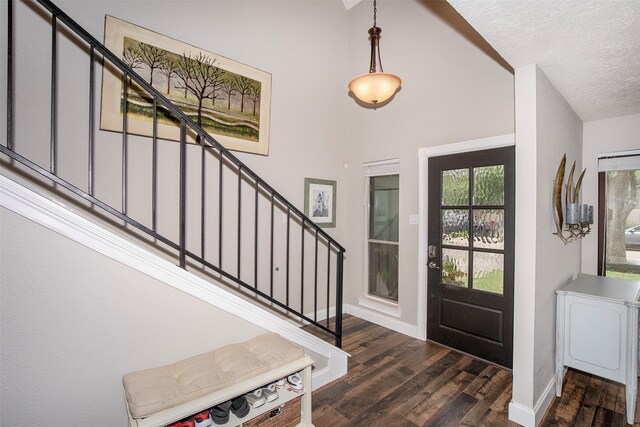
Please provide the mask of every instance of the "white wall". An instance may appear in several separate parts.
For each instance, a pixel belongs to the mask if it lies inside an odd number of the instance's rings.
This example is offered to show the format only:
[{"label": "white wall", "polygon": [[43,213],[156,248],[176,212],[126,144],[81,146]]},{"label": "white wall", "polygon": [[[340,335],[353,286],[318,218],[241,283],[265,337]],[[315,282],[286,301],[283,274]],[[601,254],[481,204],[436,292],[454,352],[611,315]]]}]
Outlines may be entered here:
[{"label": "white wall", "polygon": [[[584,137],[582,158],[583,166],[588,169],[583,182],[582,195],[585,202],[597,206],[598,198],[597,178],[598,164],[598,155],[602,153],[608,153],[636,149],[640,149],[640,114],[588,122],[584,123]],[[589,274],[597,274],[597,237],[597,224],[592,230],[592,235],[582,240],[582,272]],[[594,224],[598,223],[598,211],[596,207],[594,214]]]},{"label": "white wall", "polygon": [[577,172],[581,170],[582,145],[582,121],[538,67],[534,64],[516,70],[516,264],[514,312],[514,353],[512,402],[529,410],[536,417],[542,417],[553,394],[555,327],[555,290],[569,283],[580,270],[581,256],[580,242],[576,242],[566,245],[557,237],[553,235],[552,198],[553,181],[562,156],[567,155],[567,174],[575,159]]},{"label": "white wall", "polygon": [[[304,177],[338,180],[337,227],[325,230],[344,245],[346,234],[346,175],[343,166],[345,132],[346,14],[342,1],[137,1],[63,1],[56,2],[63,10],[99,40],[103,39],[105,13],[117,17],[181,41],[272,73],[272,95],[269,157],[236,152],[238,157],[299,209],[303,211]],[[49,115],[49,68],[50,31],[46,13],[39,13],[32,0],[15,2],[16,83],[15,128],[16,150],[48,167]],[[62,32],[58,35],[59,93],[58,112],[59,168],[61,176],[82,188],[87,182],[87,152],[88,58],[84,44],[73,41]],[[128,215],[147,226],[151,226],[151,139],[131,136],[129,140]],[[159,141],[158,231],[178,243],[178,143]],[[121,134],[96,130],[96,197],[117,208],[121,205]],[[200,148],[191,145],[187,151],[187,247],[194,253],[200,253]],[[237,177],[225,174],[225,207],[223,268],[232,273],[236,272]],[[253,215],[254,187],[248,182],[243,185],[242,254],[241,279],[254,285]],[[217,189],[217,165],[209,160],[207,170],[207,244],[205,249],[209,262],[218,260]],[[260,232],[258,258],[260,290],[268,292],[270,272],[270,205],[266,197],[260,205]],[[277,294],[284,300],[285,266],[285,228],[278,210],[275,217],[274,280]],[[313,256],[306,255],[305,313],[313,307]],[[294,280],[300,277],[299,268],[292,264],[291,300],[301,300]],[[100,112],[101,64],[96,63],[96,114]],[[292,257],[300,252],[299,227],[292,226]],[[309,233],[306,254],[312,253],[314,247]],[[324,267],[326,250],[320,253],[319,265]],[[319,308],[326,307],[325,297],[318,300]],[[327,281],[321,276],[317,279],[323,284]],[[167,250],[175,257],[177,251]]]},{"label": "white wall", "polygon": [[2,339],[0,354],[0,395],[0,425],[24,425],[26,414],[37,412],[35,417],[51,425],[73,424],[111,427],[127,424],[121,379],[126,372],[166,364],[231,343],[243,341],[264,332],[262,328],[247,322],[146,276],[3,208],[0,212],[2,244],[0,248],[0,335]]},{"label": "white wall", "polygon": [[[362,164],[366,162],[395,158],[400,160],[400,256],[399,301],[401,330],[415,330],[417,324],[418,244],[418,225],[409,225],[409,215],[418,213],[418,148],[427,147],[513,133],[513,75],[495,62],[441,18],[452,7],[444,2],[398,1],[378,1],[377,23],[382,28],[381,53],[385,71],[399,75],[403,81],[402,88],[390,103],[377,109],[364,108],[348,97],[346,151],[344,159],[348,164],[348,211],[346,280],[350,287],[345,294],[347,302],[357,306],[359,296],[364,295],[366,278],[363,270],[364,212],[364,184]],[[367,31],[372,24],[371,2],[363,2],[350,9],[348,16],[348,78],[368,72],[369,54]],[[382,315],[381,322],[397,324],[397,319]],[[367,310],[359,306],[359,315],[367,315]]]},{"label": "white wall", "polygon": [[[48,424],[124,425],[126,421],[120,377],[128,371],[166,363],[258,334],[261,329],[186,296],[9,213],[2,213],[1,251],[2,412],[1,425],[24,425],[25,414],[37,412],[37,419],[46,419]],[[239,157],[302,210],[304,177],[338,180],[337,228],[326,230],[343,243],[346,226],[346,178],[342,165],[345,135],[346,13],[341,1],[87,1],[56,1],[67,14],[102,41],[105,13],[272,73],[270,153],[268,157],[237,153]],[[16,148],[28,154],[34,145],[47,149],[49,128],[49,31],[46,14],[39,15],[21,1],[16,3]],[[63,177],[82,186],[86,181],[86,168],[68,166],[72,161],[82,165],[87,156],[88,59],[83,49],[59,34],[59,131],[61,170]],[[96,130],[96,167],[101,179],[95,184],[100,198],[119,207],[121,135]],[[150,165],[142,158],[150,152],[150,139],[130,137],[130,211],[136,219],[149,221]],[[159,222],[161,229],[177,223],[175,197],[177,144],[170,142],[160,144],[161,157]],[[190,226],[187,242],[198,246],[199,227]],[[197,152],[190,149],[189,172],[198,164]],[[101,64],[97,64],[96,94],[99,99]],[[47,166],[48,155],[34,155],[38,163]],[[11,174],[3,157],[1,174]],[[6,81],[6,67],[0,67],[0,80]],[[3,2],[0,22],[7,22]],[[167,230],[170,238],[176,238],[174,230]],[[269,260],[265,251],[260,260]],[[1,122],[4,127],[4,102]]]}]

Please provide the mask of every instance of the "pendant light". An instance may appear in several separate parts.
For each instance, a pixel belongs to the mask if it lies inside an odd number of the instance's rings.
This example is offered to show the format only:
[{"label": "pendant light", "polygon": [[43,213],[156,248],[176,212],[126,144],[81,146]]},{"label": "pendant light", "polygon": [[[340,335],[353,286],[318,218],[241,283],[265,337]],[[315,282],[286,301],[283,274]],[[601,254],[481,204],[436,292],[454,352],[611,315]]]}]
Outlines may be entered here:
[{"label": "pendant light", "polygon": [[[373,6],[374,10],[373,17],[373,26],[368,31],[369,37],[371,44],[371,53],[369,73],[361,75],[351,80],[348,86],[357,98],[365,103],[376,104],[381,103],[389,99],[397,90],[401,86],[402,80],[397,76],[383,71],[380,54],[379,43],[380,35],[382,31],[376,24],[376,15],[377,13],[376,0],[373,0]],[[377,71],[377,63],[380,67],[380,72]]]}]

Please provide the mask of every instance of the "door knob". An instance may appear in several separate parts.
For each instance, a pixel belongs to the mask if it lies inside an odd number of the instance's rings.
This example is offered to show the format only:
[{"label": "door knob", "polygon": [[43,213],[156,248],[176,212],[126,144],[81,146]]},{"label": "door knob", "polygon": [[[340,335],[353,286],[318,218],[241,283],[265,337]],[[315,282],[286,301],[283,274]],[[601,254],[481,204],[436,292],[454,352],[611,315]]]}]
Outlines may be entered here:
[{"label": "door knob", "polygon": [[435,269],[439,269],[439,267],[436,263],[435,261],[430,261],[428,264],[428,268]]}]

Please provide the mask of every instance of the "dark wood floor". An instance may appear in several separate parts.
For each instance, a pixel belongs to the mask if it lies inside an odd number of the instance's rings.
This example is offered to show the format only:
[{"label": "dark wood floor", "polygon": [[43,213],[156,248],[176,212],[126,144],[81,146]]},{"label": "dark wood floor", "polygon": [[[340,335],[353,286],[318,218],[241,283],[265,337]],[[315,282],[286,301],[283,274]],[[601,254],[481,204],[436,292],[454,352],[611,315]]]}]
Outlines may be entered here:
[{"label": "dark wood floor", "polygon": [[[351,354],[347,375],[313,393],[313,420],[316,427],[365,426],[401,427],[406,426],[518,426],[508,420],[508,407],[511,397],[511,372],[431,342],[422,342],[352,316],[345,316],[343,349]],[[570,370],[567,376],[563,397],[555,400],[541,425],[548,426],[625,426],[624,407],[624,388],[615,383]]]}]

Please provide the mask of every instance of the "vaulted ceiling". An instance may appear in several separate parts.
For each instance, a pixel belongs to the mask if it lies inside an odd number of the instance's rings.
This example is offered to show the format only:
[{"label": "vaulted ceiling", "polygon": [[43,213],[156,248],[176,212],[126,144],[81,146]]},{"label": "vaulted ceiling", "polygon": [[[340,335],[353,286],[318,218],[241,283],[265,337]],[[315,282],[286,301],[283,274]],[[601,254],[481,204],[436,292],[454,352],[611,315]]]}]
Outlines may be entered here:
[{"label": "vaulted ceiling", "polygon": [[[530,0],[514,1],[506,0],[449,0],[449,4],[514,68],[536,63],[582,119],[588,121],[640,113],[640,0]],[[348,10],[361,0],[343,0]],[[392,7],[393,2],[388,2],[386,7]]]}]

